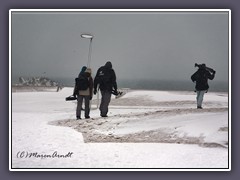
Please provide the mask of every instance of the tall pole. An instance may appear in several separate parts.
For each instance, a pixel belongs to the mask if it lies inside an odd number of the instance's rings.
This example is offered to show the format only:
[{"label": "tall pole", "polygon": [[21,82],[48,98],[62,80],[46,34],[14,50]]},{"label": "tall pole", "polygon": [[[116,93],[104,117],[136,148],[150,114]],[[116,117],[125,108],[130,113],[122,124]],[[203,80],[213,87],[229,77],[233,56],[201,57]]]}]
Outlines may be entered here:
[{"label": "tall pole", "polygon": [[87,67],[90,67],[91,58],[92,48],[92,43],[93,35],[89,34],[81,34],[82,39],[83,38],[90,39],[89,50],[88,54],[88,58]]},{"label": "tall pole", "polygon": [[92,45],[92,40],[93,38],[90,39],[89,49],[88,60],[87,66],[89,69],[91,61]]}]

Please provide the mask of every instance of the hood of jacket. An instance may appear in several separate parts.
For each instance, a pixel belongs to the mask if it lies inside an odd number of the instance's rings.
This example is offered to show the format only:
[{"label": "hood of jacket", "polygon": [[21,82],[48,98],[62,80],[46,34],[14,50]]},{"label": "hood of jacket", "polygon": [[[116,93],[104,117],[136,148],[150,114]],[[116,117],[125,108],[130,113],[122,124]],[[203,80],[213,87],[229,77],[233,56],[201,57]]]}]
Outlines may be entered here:
[{"label": "hood of jacket", "polygon": [[107,63],[106,61],[105,67],[111,69],[112,68],[112,64],[109,60]]}]

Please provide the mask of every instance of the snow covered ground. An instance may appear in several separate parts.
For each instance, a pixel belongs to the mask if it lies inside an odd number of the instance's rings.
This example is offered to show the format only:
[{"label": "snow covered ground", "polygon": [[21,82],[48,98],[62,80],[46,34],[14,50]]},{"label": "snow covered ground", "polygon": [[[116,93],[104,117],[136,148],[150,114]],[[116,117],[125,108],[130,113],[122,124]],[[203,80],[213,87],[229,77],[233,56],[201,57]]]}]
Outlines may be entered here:
[{"label": "snow covered ground", "polygon": [[180,170],[184,169],[191,170],[210,170],[214,169],[221,170],[229,170],[230,166],[229,161],[229,131],[228,97],[228,93],[218,93],[208,92],[205,96],[202,110],[196,109],[196,96],[194,92],[174,91],[155,91],[131,90],[124,96],[118,99],[113,98],[110,104],[108,118],[100,118],[99,111],[96,107],[97,101],[95,95],[92,104],[92,109],[90,113],[91,119],[75,120],[76,101],[65,101],[65,98],[73,93],[73,88],[64,88],[59,92],[26,92],[12,93],[12,120],[10,123],[10,170],[19,170],[31,168],[41,170],[63,168],[59,170],[93,170],[104,168],[114,170],[113,168],[118,168],[125,170],[124,168],[147,170],[151,169],[160,170]]}]

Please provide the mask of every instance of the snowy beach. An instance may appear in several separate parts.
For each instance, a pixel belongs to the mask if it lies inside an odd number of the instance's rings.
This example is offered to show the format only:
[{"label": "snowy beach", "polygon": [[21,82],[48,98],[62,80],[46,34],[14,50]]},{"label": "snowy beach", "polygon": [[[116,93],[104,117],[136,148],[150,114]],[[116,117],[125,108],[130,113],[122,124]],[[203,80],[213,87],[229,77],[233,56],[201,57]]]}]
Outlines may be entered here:
[{"label": "snowy beach", "polygon": [[99,113],[96,96],[93,97],[92,105],[92,109],[90,113],[91,119],[76,120],[75,109],[76,111],[76,101],[65,101],[66,97],[72,94],[74,88],[64,88],[58,92],[20,92],[12,93],[12,120],[10,123],[11,139],[11,165],[12,170],[28,169],[41,169],[48,168],[52,169],[63,168],[78,170],[83,170],[107,168],[107,169],[120,168],[142,168],[159,170],[170,169],[210,169],[229,170],[229,126],[228,93],[215,92],[209,92],[205,94],[203,105],[203,109],[196,109],[196,93],[188,91],[161,91],[139,90],[129,90],[126,95],[118,99],[113,96],[110,104],[108,118],[102,118]]}]

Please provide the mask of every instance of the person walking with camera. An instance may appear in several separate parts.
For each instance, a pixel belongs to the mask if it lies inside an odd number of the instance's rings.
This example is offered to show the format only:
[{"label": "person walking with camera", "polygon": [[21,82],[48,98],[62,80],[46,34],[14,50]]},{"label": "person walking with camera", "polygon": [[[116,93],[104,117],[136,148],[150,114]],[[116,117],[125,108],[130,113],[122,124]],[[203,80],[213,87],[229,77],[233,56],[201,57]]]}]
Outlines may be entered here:
[{"label": "person walking with camera", "polygon": [[107,117],[108,109],[109,104],[111,100],[111,96],[112,92],[117,92],[116,74],[112,67],[112,64],[109,60],[105,65],[99,68],[96,75],[94,79],[94,94],[96,94],[99,86],[100,91],[102,96],[100,106],[100,113],[101,117]]},{"label": "person walking with camera", "polygon": [[197,102],[197,107],[198,109],[202,109],[202,105],[204,94],[208,91],[209,87],[208,83],[208,79],[213,80],[215,76],[215,72],[216,73],[213,69],[206,67],[206,64],[199,64],[201,65],[196,64],[194,65],[198,67],[198,70],[191,76],[191,80],[194,82],[196,82],[195,89],[195,90],[197,94],[197,98],[196,96]]}]

